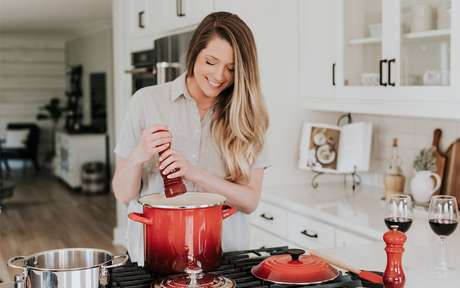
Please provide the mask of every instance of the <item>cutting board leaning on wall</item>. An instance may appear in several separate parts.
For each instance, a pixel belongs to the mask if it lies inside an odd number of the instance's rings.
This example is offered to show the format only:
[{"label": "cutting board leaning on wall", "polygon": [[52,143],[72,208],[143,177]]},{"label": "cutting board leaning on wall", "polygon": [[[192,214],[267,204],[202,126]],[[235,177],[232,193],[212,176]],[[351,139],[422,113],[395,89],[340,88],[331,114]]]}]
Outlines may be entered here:
[{"label": "cutting board leaning on wall", "polygon": [[450,145],[447,151],[447,158],[446,169],[441,190],[443,194],[447,195],[451,195],[457,198],[457,202],[460,202],[460,139],[458,139]]},{"label": "cutting board leaning on wall", "polygon": [[[432,145],[434,149],[433,153],[436,159],[436,171],[433,171],[436,173],[440,176],[442,184],[444,182],[445,178],[445,174],[447,158],[445,153],[441,152],[439,145],[440,145],[440,141],[442,134],[442,130],[438,128],[433,131],[433,140]],[[433,194],[435,195],[440,194],[441,189],[440,191],[439,189],[438,191]]]}]

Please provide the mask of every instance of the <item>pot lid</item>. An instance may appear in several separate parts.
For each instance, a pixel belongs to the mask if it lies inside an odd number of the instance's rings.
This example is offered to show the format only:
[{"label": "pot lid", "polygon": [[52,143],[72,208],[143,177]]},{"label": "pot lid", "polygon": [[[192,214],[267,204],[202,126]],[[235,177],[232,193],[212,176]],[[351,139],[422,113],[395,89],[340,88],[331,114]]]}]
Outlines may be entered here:
[{"label": "pot lid", "polygon": [[198,267],[190,267],[185,269],[186,274],[182,274],[169,277],[165,279],[160,283],[160,287],[165,288],[182,288],[186,287],[195,288],[234,288],[236,285],[234,281],[222,276],[215,275],[202,273],[202,269]]},{"label": "pot lid", "polygon": [[164,193],[157,193],[144,196],[139,199],[139,202],[144,205],[155,208],[177,209],[190,208],[203,208],[221,205],[223,205],[226,199],[224,196],[217,194],[201,192],[189,192],[170,198],[165,197]]},{"label": "pot lid", "polygon": [[289,249],[286,254],[271,256],[264,260],[256,266],[251,269],[251,273],[257,278],[279,284],[288,284],[305,285],[321,283],[333,280],[341,274],[336,269],[320,258],[312,255],[302,255],[306,252],[301,249]]}]

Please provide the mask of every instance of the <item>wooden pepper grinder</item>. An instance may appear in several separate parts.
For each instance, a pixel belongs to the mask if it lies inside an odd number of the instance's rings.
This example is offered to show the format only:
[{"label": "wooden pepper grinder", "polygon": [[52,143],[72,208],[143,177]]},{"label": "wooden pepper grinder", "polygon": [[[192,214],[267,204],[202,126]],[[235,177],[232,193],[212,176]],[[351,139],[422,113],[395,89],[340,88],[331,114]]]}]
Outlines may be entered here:
[{"label": "wooden pepper grinder", "polygon": [[[172,179],[166,178],[168,177],[161,172],[164,170],[160,170],[163,179],[165,196],[169,198],[177,196],[186,192],[186,187],[183,182],[182,177],[170,178]],[[158,154],[160,156],[171,147],[171,143],[170,142],[168,148]],[[153,133],[164,132],[168,132],[168,130],[162,129],[156,131]],[[174,169],[167,175],[177,172],[177,169]]]},{"label": "wooden pepper grinder", "polygon": [[407,236],[403,233],[395,229],[389,231],[384,234],[383,238],[386,244],[385,250],[387,254],[387,265],[383,276],[383,280],[385,288],[403,288],[405,283],[405,275],[403,270],[402,261],[402,255],[404,251],[404,247],[403,246],[407,239]]}]

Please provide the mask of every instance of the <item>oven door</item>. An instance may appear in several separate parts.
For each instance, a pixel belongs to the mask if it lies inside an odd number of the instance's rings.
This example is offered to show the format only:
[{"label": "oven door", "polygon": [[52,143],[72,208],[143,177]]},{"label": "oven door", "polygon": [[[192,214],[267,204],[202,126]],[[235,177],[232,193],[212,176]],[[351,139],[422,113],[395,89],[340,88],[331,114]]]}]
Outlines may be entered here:
[{"label": "oven door", "polygon": [[139,68],[135,68],[125,72],[132,74],[132,92],[133,94],[138,90],[144,87],[149,86],[156,85],[157,83],[156,70],[151,68],[146,67],[143,67]]}]

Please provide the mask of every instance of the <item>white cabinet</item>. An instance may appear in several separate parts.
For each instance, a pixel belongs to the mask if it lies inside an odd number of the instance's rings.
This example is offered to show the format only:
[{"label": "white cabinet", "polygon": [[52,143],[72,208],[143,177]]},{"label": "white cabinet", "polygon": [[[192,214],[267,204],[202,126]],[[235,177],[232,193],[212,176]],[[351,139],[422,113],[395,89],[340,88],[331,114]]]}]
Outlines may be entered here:
[{"label": "white cabinet", "polygon": [[255,248],[275,246],[285,246],[309,249],[332,248],[358,244],[368,244],[376,241],[376,240],[354,233],[345,231],[346,227],[339,227],[333,224],[322,221],[320,216],[315,218],[293,212],[286,208],[261,200],[258,207],[255,212],[251,214],[250,221],[250,242],[251,248]]},{"label": "white cabinet", "polygon": [[75,189],[81,187],[81,168],[84,163],[95,161],[105,163],[106,161],[106,134],[69,134],[62,132],[56,133],[55,143],[56,155],[53,161],[53,170],[54,174],[68,184],[71,188]]},{"label": "white cabinet", "polygon": [[196,25],[201,22],[204,17],[213,11],[213,0],[202,0],[198,1],[192,0],[178,0],[174,1],[170,0],[160,0],[164,2],[164,14],[161,15],[164,17],[164,23],[167,23],[166,30],[172,30],[186,27]]},{"label": "white cabinet", "polygon": [[265,202],[260,202],[255,212],[251,214],[251,222],[255,225],[261,228],[271,232],[281,237],[287,238],[287,210],[277,207]]},{"label": "white cabinet", "polygon": [[[302,92],[307,100],[306,107],[312,109],[426,117],[459,118],[456,108],[460,101],[460,61],[457,54],[460,37],[460,2],[449,0],[329,0],[321,1],[307,0],[301,4],[301,81]],[[316,22],[317,30],[324,31],[324,35],[314,30]],[[331,32],[330,26],[338,27],[335,32]],[[331,51],[329,47],[336,47],[337,51]],[[328,9],[331,16],[326,19]]]},{"label": "white cabinet", "polygon": [[289,212],[288,215],[288,240],[293,242],[302,247],[317,248],[331,248],[335,247],[335,228],[327,224],[307,217],[301,216],[297,214]]},{"label": "white cabinet", "polygon": [[138,0],[134,0],[126,2],[128,13],[128,18],[129,32],[131,37],[139,37],[149,33],[152,28],[150,8],[151,3],[157,2],[156,1]]},{"label": "white cabinet", "polygon": [[369,238],[348,232],[345,231],[337,228],[336,233],[336,241],[335,246],[337,247],[341,247],[353,245],[364,245],[372,243],[376,241]]},{"label": "white cabinet", "polygon": [[281,238],[269,232],[259,228],[255,226],[251,226],[249,231],[250,235],[250,249],[257,249],[263,247],[273,247],[286,246],[290,246],[295,247],[284,239]]},{"label": "white cabinet", "polygon": [[137,47],[147,49],[143,46],[152,45],[154,39],[172,33],[176,30],[191,27],[198,24],[204,17],[213,11],[214,0],[202,0],[198,1],[188,0],[130,0],[125,3],[127,11],[127,20],[129,27],[129,33],[128,37],[136,43],[130,45],[137,49]]}]

